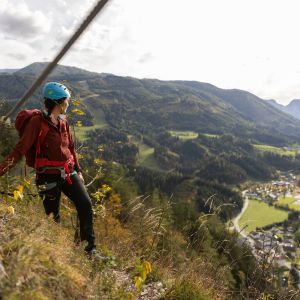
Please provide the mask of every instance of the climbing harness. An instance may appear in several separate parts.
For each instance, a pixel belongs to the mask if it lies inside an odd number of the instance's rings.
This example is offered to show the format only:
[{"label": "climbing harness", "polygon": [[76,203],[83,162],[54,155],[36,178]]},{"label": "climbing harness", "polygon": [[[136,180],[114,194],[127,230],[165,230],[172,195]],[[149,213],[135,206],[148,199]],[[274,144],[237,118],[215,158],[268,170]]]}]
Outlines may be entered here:
[{"label": "climbing harness", "polygon": [[[56,168],[55,169],[59,169],[61,172],[61,178],[62,182],[55,181],[53,182],[45,182],[45,183],[40,185],[38,184],[37,183],[37,188],[39,192],[44,192],[52,189],[56,187],[60,184],[66,180],[69,184],[68,179],[69,178],[73,177],[72,176],[77,174],[77,172],[76,171],[70,172],[72,173],[66,174],[64,168]],[[38,173],[39,174],[43,173],[45,170],[50,169],[54,169],[54,168],[49,168],[45,167],[43,171]]]},{"label": "climbing harness", "polygon": [[[61,178],[65,180],[70,184],[72,184],[71,178],[70,178],[72,174],[76,174],[75,173],[70,171],[69,166],[74,164],[74,160],[72,155],[71,158],[65,162],[61,161],[51,161],[45,158],[36,158],[35,165],[35,169],[36,169],[38,173],[42,173],[46,171],[48,169],[56,169],[60,170],[61,176]],[[40,172],[39,169],[43,169]]]}]

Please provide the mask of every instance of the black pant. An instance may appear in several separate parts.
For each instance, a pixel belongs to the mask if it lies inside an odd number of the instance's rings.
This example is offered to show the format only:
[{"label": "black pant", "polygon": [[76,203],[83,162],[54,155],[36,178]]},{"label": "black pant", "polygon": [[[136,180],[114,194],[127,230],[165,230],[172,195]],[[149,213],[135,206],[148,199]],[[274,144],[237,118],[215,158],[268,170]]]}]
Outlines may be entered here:
[{"label": "black pant", "polygon": [[[88,244],[85,251],[88,251],[95,247],[95,236],[93,228],[93,218],[92,203],[83,183],[77,174],[71,175],[72,184],[69,183],[61,178],[60,175],[52,174],[48,174],[40,173],[42,174],[37,174],[36,181],[39,191],[39,195],[44,199],[43,204],[47,215],[52,213],[54,219],[58,224],[60,221],[60,203],[61,191],[74,203],[79,217],[80,225],[80,237],[82,241],[87,240]],[[42,191],[41,186],[47,187],[47,183],[51,189],[43,190]],[[52,186],[56,183],[56,186]]]}]

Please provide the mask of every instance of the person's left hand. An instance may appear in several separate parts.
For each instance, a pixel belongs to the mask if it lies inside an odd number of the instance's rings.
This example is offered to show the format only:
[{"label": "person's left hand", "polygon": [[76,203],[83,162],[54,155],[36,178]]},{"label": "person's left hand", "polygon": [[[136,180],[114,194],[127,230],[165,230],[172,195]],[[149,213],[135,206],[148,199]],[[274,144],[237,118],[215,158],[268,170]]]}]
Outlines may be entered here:
[{"label": "person's left hand", "polygon": [[83,184],[84,184],[84,180],[83,176],[81,172],[78,172],[78,176],[79,176]]}]

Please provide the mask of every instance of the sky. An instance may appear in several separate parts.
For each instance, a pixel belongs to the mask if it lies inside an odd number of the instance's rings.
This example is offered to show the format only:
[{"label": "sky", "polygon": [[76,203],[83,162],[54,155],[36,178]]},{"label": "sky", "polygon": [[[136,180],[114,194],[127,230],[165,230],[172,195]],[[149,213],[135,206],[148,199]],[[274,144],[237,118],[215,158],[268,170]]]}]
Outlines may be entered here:
[{"label": "sky", "polygon": [[[165,80],[193,80],[210,83],[222,88],[236,88],[249,91],[264,99],[274,99],[285,105],[294,99],[300,99],[300,53],[299,20],[300,0],[294,0],[125,0],[110,0],[110,2],[59,64],[74,66],[101,73],[109,73],[140,78],[155,78]],[[9,68],[21,68],[38,61],[49,61],[55,57],[57,53],[80,24],[87,14],[96,4],[96,0],[0,0],[0,69]]]}]

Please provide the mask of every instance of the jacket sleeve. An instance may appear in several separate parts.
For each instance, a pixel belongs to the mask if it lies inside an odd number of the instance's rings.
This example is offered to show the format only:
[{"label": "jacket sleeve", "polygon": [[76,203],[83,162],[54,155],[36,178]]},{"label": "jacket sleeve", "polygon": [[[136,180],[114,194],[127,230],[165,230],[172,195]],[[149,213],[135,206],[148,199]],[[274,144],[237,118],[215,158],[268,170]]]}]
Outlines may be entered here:
[{"label": "jacket sleeve", "polygon": [[40,128],[41,126],[41,120],[40,116],[34,116],[29,122],[26,126],[26,127],[22,136],[18,142],[10,153],[0,165],[0,176],[4,175],[7,171],[14,167],[17,163],[28,151],[36,141],[38,137]]},{"label": "jacket sleeve", "polygon": [[67,127],[69,139],[69,149],[71,153],[72,154],[74,159],[74,163],[75,165],[74,164],[75,169],[77,172],[81,172],[81,168],[79,164],[75,149],[75,145],[70,128],[68,124],[67,123]]}]

